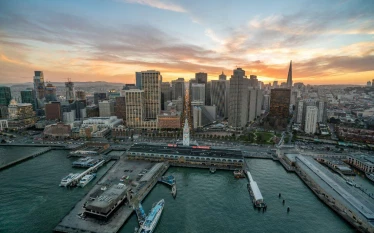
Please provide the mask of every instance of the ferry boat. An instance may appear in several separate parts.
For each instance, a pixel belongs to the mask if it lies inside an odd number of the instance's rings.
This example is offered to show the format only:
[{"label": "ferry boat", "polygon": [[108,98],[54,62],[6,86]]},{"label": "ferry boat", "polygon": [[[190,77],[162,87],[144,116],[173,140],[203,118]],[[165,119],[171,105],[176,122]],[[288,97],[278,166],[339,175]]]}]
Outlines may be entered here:
[{"label": "ferry boat", "polygon": [[96,173],[92,173],[92,174],[85,175],[80,181],[78,185],[78,186],[83,187],[85,186],[92,180],[96,177]]},{"label": "ferry boat", "polygon": [[66,187],[73,179],[80,175],[79,173],[70,173],[70,174],[63,178],[60,183],[60,186]]},{"label": "ferry boat", "polygon": [[240,178],[245,178],[245,174],[244,174],[243,170],[235,170],[233,173],[235,178],[239,179]]},{"label": "ferry boat", "polygon": [[94,159],[90,157],[85,157],[87,158],[82,158],[78,160],[73,162],[72,165],[74,167],[91,167],[98,163],[100,161],[95,159]]},{"label": "ferry boat", "polygon": [[163,210],[165,202],[164,199],[162,199],[152,208],[149,214],[146,218],[144,222],[141,226],[138,232],[141,233],[152,233],[156,227],[157,225]]},{"label": "ferry boat", "polygon": [[374,173],[365,173],[366,177],[373,182],[374,182]]}]

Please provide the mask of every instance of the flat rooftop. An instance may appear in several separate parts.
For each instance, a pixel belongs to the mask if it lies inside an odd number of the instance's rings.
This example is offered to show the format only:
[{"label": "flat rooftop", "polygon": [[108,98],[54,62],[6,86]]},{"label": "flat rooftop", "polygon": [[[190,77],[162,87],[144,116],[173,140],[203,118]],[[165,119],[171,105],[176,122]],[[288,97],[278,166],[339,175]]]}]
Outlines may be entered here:
[{"label": "flat rooftop", "polygon": [[309,175],[324,191],[354,212],[363,219],[367,219],[367,221],[374,225],[374,204],[372,199],[365,194],[358,192],[356,188],[348,185],[342,178],[337,176],[314,160],[313,158],[305,156],[297,156],[296,159],[297,163],[303,171]]},{"label": "flat rooftop", "polygon": [[239,159],[243,158],[242,150],[236,150],[220,148],[205,146],[184,146],[173,144],[156,144],[140,143],[136,143],[130,147],[129,152],[141,152],[150,153],[179,155],[190,156],[218,157],[229,158],[234,158]]}]

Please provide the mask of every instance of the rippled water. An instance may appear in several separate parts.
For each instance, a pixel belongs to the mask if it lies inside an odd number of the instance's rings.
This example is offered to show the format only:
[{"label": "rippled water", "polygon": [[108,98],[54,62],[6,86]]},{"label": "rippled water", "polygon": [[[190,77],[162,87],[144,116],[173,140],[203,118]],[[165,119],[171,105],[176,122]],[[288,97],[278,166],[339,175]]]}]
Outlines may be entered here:
[{"label": "rippled water", "polygon": [[84,170],[72,168],[71,163],[76,159],[67,159],[67,151],[51,151],[42,155],[19,164],[0,172],[1,187],[0,196],[0,232],[13,232],[17,233],[36,232],[51,232],[58,223],[69,211],[75,204],[80,199],[91,189],[93,185],[105,172],[110,166],[112,162],[99,169],[97,178],[92,182],[83,188],[74,188],[70,189],[59,187],[59,184],[62,178],[71,172],[80,172]]},{"label": "rippled water", "polygon": [[[281,165],[270,160],[256,160],[247,160],[252,174],[257,182],[268,205],[268,210],[264,213],[253,209],[246,186],[246,179],[237,180],[233,178],[232,172],[226,171],[218,171],[211,175],[207,169],[170,168],[167,173],[176,176],[178,191],[177,199],[173,199],[170,193],[170,188],[162,184],[158,184],[145,200],[143,205],[147,213],[153,204],[162,198],[166,200],[165,209],[155,233],[171,233],[180,232],[191,233],[234,232],[355,232],[348,224],[319,200],[295,174],[286,172]],[[66,158],[67,151],[52,151],[22,163],[0,172],[1,187],[0,198],[0,232],[51,232],[56,225],[96,182],[98,178],[83,188],[69,189],[58,187],[61,178],[71,172],[82,171],[71,167],[71,162],[75,160]],[[120,231],[122,233],[133,232],[138,223],[134,214]],[[107,165],[99,170],[99,178],[111,165]],[[286,205],[282,206],[282,199],[277,198],[279,191],[286,200]],[[287,214],[286,207],[291,207],[291,212]]]},{"label": "rippled water", "polygon": [[[171,168],[167,173],[175,176],[177,181],[178,194],[175,200],[171,197],[169,188],[159,183],[144,201],[144,208],[148,212],[154,202],[164,197],[166,202],[164,211],[156,232],[168,233],[177,232],[201,233],[218,232],[340,232],[354,232],[353,228],[320,201],[296,175],[285,171],[281,165],[270,160],[256,160],[248,160],[253,178],[257,181],[268,207],[265,213],[253,209],[246,186],[247,179],[236,180],[230,171],[218,171],[214,174],[210,174],[208,170],[197,169]],[[138,225],[134,214],[120,232],[131,232]],[[291,211],[287,214],[286,207],[290,205]],[[284,207],[282,203],[283,197],[287,201]],[[278,193],[282,193],[282,199],[278,198]]]},{"label": "rippled water", "polygon": [[47,147],[26,147],[8,146],[0,146],[0,166],[4,165],[22,158],[40,151],[44,150]]}]

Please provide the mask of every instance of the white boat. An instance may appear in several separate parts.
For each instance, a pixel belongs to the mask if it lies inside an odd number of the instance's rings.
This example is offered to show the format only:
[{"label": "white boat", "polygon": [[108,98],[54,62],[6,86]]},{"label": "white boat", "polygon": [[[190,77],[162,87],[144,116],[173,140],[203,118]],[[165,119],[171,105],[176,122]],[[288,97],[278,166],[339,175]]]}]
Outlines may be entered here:
[{"label": "white boat", "polygon": [[86,175],[80,180],[80,181],[78,185],[78,186],[83,187],[85,186],[92,180],[96,177],[96,174],[94,173]]},{"label": "white boat", "polygon": [[71,173],[65,177],[61,180],[60,186],[61,186],[65,187],[70,184],[71,181],[75,178],[81,174],[78,173]]},{"label": "white boat", "polygon": [[366,177],[373,182],[374,182],[374,173],[365,173]]},{"label": "white boat", "polygon": [[349,180],[346,180],[346,183],[351,186],[355,186],[354,182]]},{"label": "white boat", "polygon": [[144,222],[141,226],[138,232],[141,233],[150,233],[154,232],[154,228],[155,229],[160,218],[164,207],[165,202],[164,199],[162,199],[153,207],[149,214],[146,218]]}]

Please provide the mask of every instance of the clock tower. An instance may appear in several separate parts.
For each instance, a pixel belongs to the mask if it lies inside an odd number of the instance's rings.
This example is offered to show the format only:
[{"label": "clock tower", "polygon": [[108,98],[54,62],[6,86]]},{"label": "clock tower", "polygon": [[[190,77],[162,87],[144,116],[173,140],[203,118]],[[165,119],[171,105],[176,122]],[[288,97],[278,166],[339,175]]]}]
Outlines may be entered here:
[{"label": "clock tower", "polygon": [[183,145],[185,146],[189,146],[190,144],[190,132],[189,128],[188,121],[189,120],[185,119],[185,122],[183,130]]}]

